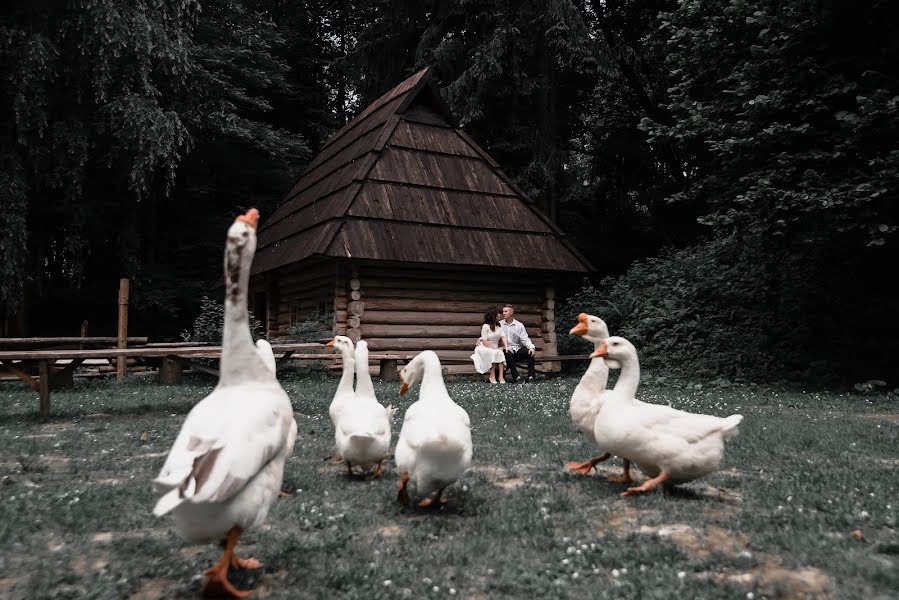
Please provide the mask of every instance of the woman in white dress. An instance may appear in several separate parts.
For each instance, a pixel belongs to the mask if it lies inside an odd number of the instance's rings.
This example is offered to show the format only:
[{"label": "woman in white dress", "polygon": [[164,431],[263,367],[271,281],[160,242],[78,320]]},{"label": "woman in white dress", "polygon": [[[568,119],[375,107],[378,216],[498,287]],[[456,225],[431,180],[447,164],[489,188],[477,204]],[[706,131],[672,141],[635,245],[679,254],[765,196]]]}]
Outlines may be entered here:
[{"label": "woman in white dress", "polygon": [[501,319],[501,312],[495,307],[491,307],[485,314],[480,337],[471,358],[477,371],[482,374],[489,373],[489,381],[493,384],[497,383],[497,373],[499,382],[504,385],[504,366],[506,362],[503,350],[509,351],[507,340],[499,323]]}]

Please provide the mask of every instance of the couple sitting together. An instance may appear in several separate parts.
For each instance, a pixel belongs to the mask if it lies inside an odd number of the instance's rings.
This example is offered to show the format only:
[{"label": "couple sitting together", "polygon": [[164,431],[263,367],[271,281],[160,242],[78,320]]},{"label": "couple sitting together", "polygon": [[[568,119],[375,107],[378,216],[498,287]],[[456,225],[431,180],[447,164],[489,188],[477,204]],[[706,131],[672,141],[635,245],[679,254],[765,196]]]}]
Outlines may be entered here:
[{"label": "couple sitting together", "polygon": [[514,307],[506,303],[501,312],[495,307],[491,307],[485,314],[480,337],[471,357],[478,372],[482,374],[489,373],[489,383],[506,383],[504,376],[504,365],[508,366],[512,383],[518,379],[516,361],[526,361],[528,371],[527,382],[533,382],[535,374],[534,358],[535,346],[531,341],[523,324],[514,318]]}]

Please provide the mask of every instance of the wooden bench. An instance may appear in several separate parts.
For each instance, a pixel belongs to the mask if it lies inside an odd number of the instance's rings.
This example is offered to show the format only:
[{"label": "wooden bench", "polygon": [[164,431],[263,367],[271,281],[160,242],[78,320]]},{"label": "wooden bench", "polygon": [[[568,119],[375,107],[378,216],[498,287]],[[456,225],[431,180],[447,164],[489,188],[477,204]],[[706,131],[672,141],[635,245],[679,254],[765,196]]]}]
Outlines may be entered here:
[{"label": "wooden bench", "polygon": [[[188,367],[217,376],[219,370],[193,361],[204,358],[219,359],[221,355],[221,346],[189,346],[177,344],[153,344],[146,347],[120,349],[112,348],[35,350],[24,351],[0,350],[0,369],[5,369],[30,385],[39,395],[39,417],[45,420],[50,414],[50,392],[70,380],[75,369],[87,359],[148,358],[160,358],[159,378],[164,383],[179,383],[184,368]],[[291,344],[273,344],[272,349],[279,365],[290,359],[332,361],[340,357],[321,343],[295,343]],[[396,380],[398,376],[398,362],[409,362],[418,353],[382,353],[374,352],[369,355],[369,361],[375,361],[379,366],[379,376],[384,380]],[[580,360],[589,360],[589,355],[538,355],[534,358],[538,362]],[[471,359],[454,356],[442,356],[438,355],[443,364],[467,364]],[[27,372],[36,365],[38,372],[37,379]],[[302,353],[298,351],[320,349],[324,353]],[[56,364],[65,360],[65,364]]]},{"label": "wooden bench", "polygon": [[[39,416],[43,419],[49,418],[50,406],[50,391],[70,378],[75,369],[86,359],[109,358],[161,358],[160,378],[170,377],[175,382],[180,379],[180,372],[185,365],[198,366],[192,363],[192,359],[203,358],[219,359],[221,355],[221,346],[157,346],[148,348],[131,348],[69,349],[18,351],[0,350],[0,368],[4,368],[32,387],[39,395]],[[276,360],[283,362],[300,350],[325,347],[318,343],[272,344]],[[36,365],[38,372],[37,380],[28,373],[28,369]],[[323,358],[331,358],[330,354],[309,354],[304,356]],[[204,371],[219,374],[217,370],[200,365]],[[57,361],[68,361],[63,367],[55,368]]]},{"label": "wooden bench", "polygon": [[[398,365],[399,361],[408,362],[417,354],[381,353],[374,352],[369,354],[369,360],[377,362],[379,366],[378,376],[383,380],[394,380],[398,379]],[[570,355],[541,355],[539,352],[535,357],[535,363],[563,361],[586,360],[590,359],[588,354]],[[441,356],[438,351],[438,357],[442,364],[468,364],[472,362],[470,358],[465,358],[454,356]]]}]

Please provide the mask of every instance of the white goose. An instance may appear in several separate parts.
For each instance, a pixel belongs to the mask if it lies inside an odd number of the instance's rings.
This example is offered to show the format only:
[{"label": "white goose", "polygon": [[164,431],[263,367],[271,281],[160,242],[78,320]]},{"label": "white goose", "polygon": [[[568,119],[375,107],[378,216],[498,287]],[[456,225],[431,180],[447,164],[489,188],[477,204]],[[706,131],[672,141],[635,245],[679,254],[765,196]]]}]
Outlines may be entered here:
[{"label": "white goose", "polygon": [[225,539],[225,551],[220,561],[204,573],[207,577],[203,594],[247,597],[253,592],[236,589],[227,579],[227,567],[259,568],[258,560],[237,558],[234,549],[242,532],[263,522],[280,490],[285,462],[292,450],[297,434],[292,405],[264,354],[266,345],[253,346],[247,310],[247,292],[250,269],[256,246],[255,230],[260,214],[252,208],[228,229],[225,256],[225,313],[219,382],[215,389],[190,411],[154,484],[156,491],[163,494],[152,511],[157,517],[172,511],[177,532],[190,543],[205,543]]},{"label": "white goose", "polygon": [[337,335],[325,345],[338,349],[341,355],[342,369],[341,378],[329,407],[329,415],[333,424],[337,426],[341,414],[347,406],[353,399],[355,393],[353,388],[354,374],[354,343],[348,336]]},{"label": "white goose", "polygon": [[594,425],[594,434],[610,452],[619,456],[627,456],[652,478],[639,486],[630,488],[621,495],[626,496],[651,490],[663,483],[671,485],[690,481],[718,470],[723,453],[723,440],[736,435],[743,415],[735,414],[725,418],[676,410],[668,406],[638,402],[634,398],[639,382],[639,363],[636,350],[630,342],[621,337],[610,337],[602,342],[599,348],[590,356],[608,358],[619,361],[622,370],[614,389],[606,393],[603,405]]},{"label": "white goose", "polygon": [[335,430],[338,451],[346,462],[349,474],[353,475],[353,466],[357,465],[366,470],[378,465],[373,477],[380,477],[383,471],[383,462],[389,452],[391,437],[391,419],[393,412],[393,407],[386,408],[377,401],[369,369],[367,341],[359,341],[355,348],[355,356],[356,388],[354,397],[345,405]]},{"label": "white goose", "polygon": [[[471,463],[473,449],[472,445],[470,420],[467,412],[453,401],[447,391],[442,377],[440,361],[434,351],[424,351],[413,358],[400,372],[402,383],[400,394],[405,394],[410,387],[421,383],[419,399],[407,409],[395,451],[396,468],[402,473],[398,499],[406,505],[410,501],[407,485],[411,481],[415,487],[417,495],[425,497],[418,504],[423,507],[436,503],[447,503],[442,491],[460,477]],[[429,497],[432,492],[437,492],[434,498]]]},{"label": "white goose", "polygon": [[329,415],[335,430],[335,443],[337,447],[331,461],[335,465],[345,461],[340,453],[338,440],[340,421],[347,408],[353,402],[355,394],[353,385],[354,379],[354,343],[348,336],[337,335],[330,341],[326,345],[337,349],[341,353],[342,371],[341,378],[329,407]]},{"label": "white goose", "polygon": [[[594,435],[594,424],[603,404],[610,368],[621,368],[615,361],[607,361],[600,357],[594,357],[573,393],[570,403],[570,415],[573,423],[579,431],[583,432],[591,442],[598,443]],[[594,344],[594,350],[598,348],[603,340],[610,337],[607,325],[601,318],[581,312],[578,317],[578,324],[571,329],[570,334],[580,336]],[[566,465],[570,471],[586,476],[597,464],[610,458],[613,454],[607,452],[583,462],[570,462]],[[611,475],[607,479],[613,482],[629,482],[633,481],[630,475],[630,460],[623,458],[623,475]]]}]

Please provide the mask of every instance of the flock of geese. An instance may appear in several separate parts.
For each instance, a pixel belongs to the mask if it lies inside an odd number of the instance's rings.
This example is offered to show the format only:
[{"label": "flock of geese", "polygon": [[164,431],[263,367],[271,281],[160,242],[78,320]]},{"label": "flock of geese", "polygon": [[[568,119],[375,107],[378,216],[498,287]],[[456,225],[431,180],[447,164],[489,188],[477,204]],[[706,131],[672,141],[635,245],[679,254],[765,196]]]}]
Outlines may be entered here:
[{"label": "flock of geese", "polygon": [[[153,486],[160,497],[152,512],[158,517],[171,512],[180,537],[195,544],[225,540],[222,558],[205,572],[203,594],[249,597],[254,591],[237,589],[227,578],[228,568],[257,568],[262,565],[254,558],[241,559],[234,550],[243,530],[261,525],[281,489],[284,467],[298,434],[290,399],[277,380],[274,356],[267,341],[252,342],[247,305],[249,274],[256,247],[257,209],[238,217],[228,230],[225,254],[225,313],[219,382],[214,390],[190,411]],[[692,480],[717,470],[723,454],[724,439],[735,435],[743,416],[718,417],[691,413],[635,400],[640,377],[636,348],[624,338],[611,336],[601,318],[582,313],[571,332],[595,344],[591,363],[573,393],[570,406],[572,423],[605,453],[586,461],[567,464],[572,473],[587,474],[599,463],[615,455],[623,459],[624,472],[608,479],[631,483],[630,466],[634,462],[650,479],[622,493],[626,496]],[[420,386],[419,399],[406,410],[393,456],[400,476],[398,501],[409,504],[411,488],[422,507],[446,503],[445,489],[459,479],[471,463],[473,449],[469,414],[451,399],[443,380],[439,358],[430,350],[416,355],[400,372],[402,395],[412,386]],[[329,344],[342,354],[343,373],[328,411],[335,429],[336,450],[351,476],[355,467],[380,478],[390,451],[391,425],[396,409],[378,403],[368,368],[368,343],[337,335]],[[614,389],[606,388],[610,368],[622,369]]]}]

